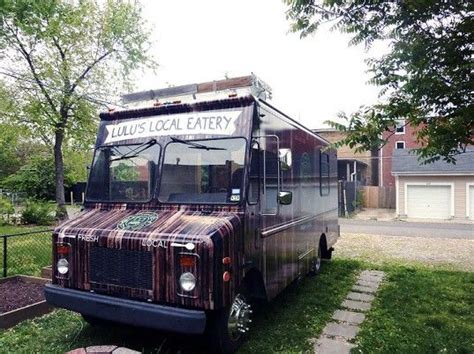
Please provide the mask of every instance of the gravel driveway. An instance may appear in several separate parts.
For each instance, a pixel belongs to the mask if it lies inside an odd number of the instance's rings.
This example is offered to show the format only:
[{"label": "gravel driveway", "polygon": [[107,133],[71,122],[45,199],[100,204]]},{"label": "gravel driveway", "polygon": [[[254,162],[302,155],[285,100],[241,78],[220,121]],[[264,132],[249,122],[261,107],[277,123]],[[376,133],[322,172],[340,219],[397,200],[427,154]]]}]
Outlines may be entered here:
[{"label": "gravel driveway", "polygon": [[374,234],[374,235],[397,236],[434,238],[465,239],[474,239],[474,222],[464,221],[464,223],[442,222],[418,222],[396,221],[384,221],[362,220],[340,218],[339,223],[341,226],[341,233]]},{"label": "gravel driveway", "polygon": [[433,266],[442,265],[458,270],[474,272],[474,239],[433,238],[406,236],[390,236],[359,233],[350,233],[344,232],[341,236],[335,246],[334,257],[349,258],[356,258],[379,263],[387,261],[410,262],[415,262]]}]

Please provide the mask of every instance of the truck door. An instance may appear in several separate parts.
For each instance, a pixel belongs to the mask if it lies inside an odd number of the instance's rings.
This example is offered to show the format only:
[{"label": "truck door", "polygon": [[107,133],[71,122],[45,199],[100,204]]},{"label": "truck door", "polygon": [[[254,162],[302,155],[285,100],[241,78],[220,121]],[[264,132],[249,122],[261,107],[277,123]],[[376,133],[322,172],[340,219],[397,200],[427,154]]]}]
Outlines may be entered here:
[{"label": "truck door", "polygon": [[262,160],[262,176],[261,205],[262,227],[266,228],[277,223],[279,206],[278,201],[278,193],[280,189],[279,166],[278,152],[279,150],[279,140],[277,136],[266,136],[261,138]]},{"label": "truck door", "polygon": [[251,146],[248,178],[247,203],[247,213],[245,225],[245,252],[246,258],[251,258],[252,260],[246,260],[253,264],[261,266],[258,254],[261,250],[260,229],[260,216],[261,210],[260,199],[260,195],[262,187],[262,160],[260,144],[258,139],[254,139]]},{"label": "truck door", "polygon": [[267,294],[271,297],[284,287],[287,270],[283,264],[282,251],[285,251],[287,239],[283,233],[278,231],[282,219],[279,213],[278,193],[280,189],[279,158],[278,160],[279,142],[279,137],[272,135],[260,137],[259,140],[261,151],[261,179],[260,202],[260,218],[259,236],[261,244],[261,255],[263,266],[263,274],[266,285]]}]

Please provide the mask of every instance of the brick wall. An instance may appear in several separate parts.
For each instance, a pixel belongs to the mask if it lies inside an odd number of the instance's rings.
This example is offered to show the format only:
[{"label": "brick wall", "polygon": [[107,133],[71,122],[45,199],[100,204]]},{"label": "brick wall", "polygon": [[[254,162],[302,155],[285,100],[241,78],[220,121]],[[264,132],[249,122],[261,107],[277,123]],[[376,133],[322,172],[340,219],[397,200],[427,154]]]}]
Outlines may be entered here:
[{"label": "brick wall", "polygon": [[419,145],[416,141],[416,128],[406,125],[404,134],[396,133],[394,135],[393,131],[383,133],[383,138],[388,140],[387,144],[381,149],[379,155],[380,159],[379,174],[379,186],[395,186],[395,179],[392,175],[392,155],[393,151],[396,147],[396,143],[403,141],[405,144],[405,149],[410,149],[419,147]]}]

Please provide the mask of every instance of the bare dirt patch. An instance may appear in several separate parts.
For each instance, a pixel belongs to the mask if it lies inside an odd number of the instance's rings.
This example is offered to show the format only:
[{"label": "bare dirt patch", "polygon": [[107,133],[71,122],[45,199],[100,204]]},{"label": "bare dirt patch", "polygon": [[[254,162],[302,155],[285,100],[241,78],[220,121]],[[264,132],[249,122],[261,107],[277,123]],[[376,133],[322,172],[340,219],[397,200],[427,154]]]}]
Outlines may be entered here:
[{"label": "bare dirt patch", "polygon": [[17,278],[13,278],[1,283],[0,284],[0,292],[2,300],[0,303],[0,314],[24,307],[25,306],[39,302],[44,300],[43,289],[44,285],[25,281]]},{"label": "bare dirt patch", "polygon": [[432,238],[375,235],[352,233],[343,233],[335,246],[335,253],[336,257],[361,259],[373,262],[380,263],[393,260],[400,261],[421,263],[427,265],[433,266],[442,265],[458,270],[474,272],[474,240],[462,239]]}]

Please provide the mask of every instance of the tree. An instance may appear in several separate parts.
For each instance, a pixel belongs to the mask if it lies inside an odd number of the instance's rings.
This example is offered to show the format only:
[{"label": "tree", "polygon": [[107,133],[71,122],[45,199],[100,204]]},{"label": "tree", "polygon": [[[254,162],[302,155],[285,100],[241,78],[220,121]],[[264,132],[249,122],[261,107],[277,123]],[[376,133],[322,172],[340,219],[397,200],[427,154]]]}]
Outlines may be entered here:
[{"label": "tree", "polygon": [[350,44],[364,43],[369,48],[376,40],[386,40],[390,45],[390,51],[379,58],[368,60],[369,70],[373,76],[370,82],[381,87],[380,97],[381,102],[370,107],[364,107],[349,116],[342,114],[346,124],[330,121],[326,122],[339,130],[346,131],[348,135],[339,145],[346,144],[364,150],[382,146],[385,142],[381,137],[381,132],[393,130],[398,120],[405,119],[407,124],[417,127],[417,138],[421,146],[416,152],[426,163],[442,158],[453,163],[457,154],[464,152],[467,145],[474,144],[473,73],[474,24],[473,20],[474,2],[465,0],[399,1],[395,0],[377,1],[356,0],[352,1],[330,0],[285,0],[289,8],[287,15],[291,22],[292,30],[306,36],[314,32],[324,23],[333,23],[332,28],[353,35]]},{"label": "tree", "polygon": [[7,176],[17,170],[21,166],[16,154],[15,149],[20,139],[20,133],[16,127],[5,122],[5,116],[14,110],[14,102],[10,94],[0,81],[0,181]]},{"label": "tree", "polygon": [[55,180],[55,198],[58,205],[59,216],[65,216],[63,145],[70,140],[77,145],[83,140],[91,141],[96,123],[95,119],[98,106],[107,105],[111,97],[116,97],[118,92],[129,88],[133,72],[143,66],[153,66],[154,62],[148,54],[150,32],[141,16],[141,8],[136,2],[121,0],[96,1],[92,0],[70,1],[53,0],[47,1],[23,0],[4,0],[0,9],[0,47],[3,47],[0,72],[11,87],[21,94],[16,101],[23,111],[17,120],[34,128],[34,133],[52,147],[54,152]]},{"label": "tree", "polygon": [[[54,199],[55,193],[55,171],[54,160],[50,154],[46,155],[35,155],[15,173],[4,179],[2,185],[12,191],[25,193],[28,198],[47,200]],[[70,184],[66,179],[66,185]]]},{"label": "tree", "polygon": [[[21,161],[21,165],[15,172],[10,174],[0,182],[0,186],[12,191],[24,193],[28,198],[37,199],[48,201],[55,199],[55,169],[53,155],[48,147],[40,144],[30,144],[30,148],[33,153],[26,158],[15,157]],[[68,148],[65,149],[64,170],[64,181],[65,187],[69,187],[78,182],[85,182],[87,179],[87,166],[90,162],[92,157],[90,152],[74,151]]]}]

